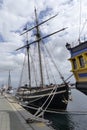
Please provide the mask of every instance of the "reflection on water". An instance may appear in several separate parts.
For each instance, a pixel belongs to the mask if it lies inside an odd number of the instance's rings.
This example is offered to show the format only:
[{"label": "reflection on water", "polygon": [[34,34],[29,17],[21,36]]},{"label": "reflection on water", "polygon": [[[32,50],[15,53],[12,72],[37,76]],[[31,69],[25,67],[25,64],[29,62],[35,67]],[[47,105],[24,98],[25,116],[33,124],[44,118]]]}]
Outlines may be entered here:
[{"label": "reflection on water", "polygon": [[74,129],[74,125],[72,121],[70,120],[72,120],[70,116],[68,115],[54,114],[47,114],[46,117],[48,119],[51,121],[52,121],[52,126],[57,130],[73,130]]},{"label": "reflection on water", "polygon": [[67,109],[67,114],[47,114],[46,117],[47,118],[51,121],[52,121],[52,126],[57,130],[87,130],[87,96],[77,90],[73,89],[72,92],[72,101],[69,101],[69,103]]}]

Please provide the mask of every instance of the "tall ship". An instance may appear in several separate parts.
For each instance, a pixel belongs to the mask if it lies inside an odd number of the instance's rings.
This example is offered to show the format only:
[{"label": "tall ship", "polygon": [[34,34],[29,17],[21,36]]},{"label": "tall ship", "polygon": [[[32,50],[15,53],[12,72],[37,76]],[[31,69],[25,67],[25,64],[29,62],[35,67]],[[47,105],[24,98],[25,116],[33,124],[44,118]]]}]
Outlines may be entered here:
[{"label": "tall ship", "polygon": [[78,42],[80,43],[76,46],[75,47],[71,47],[71,46],[68,42],[66,45],[67,49],[70,51],[71,57],[69,60],[70,61],[72,66],[72,70],[71,70],[73,73],[76,80],[75,87],[76,85],[76,88],[82,92],[87,95],[87,41],[83,41],[85,42]]},{"label": "tall ship", "polygon": [[[29,29],[27,29],[20,35],[26,34],[30,31],[34,29],[35,31],[36,40],[35,40],[31,42],[27,39],[26,43],[27,44],[17,49],[18,52],[18,50],[26,48],[27,56],[27,63],[28,67],[25,68],[27,68],[28,78],[28,83],[20,85],[19,86],[17,91],[16,96],[19,100],[26,103],[27,101],[27,106],[26,106],[28,109],[33,111],[34,114],[36,111],[36,115],[40,115],[45,112],[55,112],[63,110],[66,110],[68,102],[69,95],[68,90],[69,90],[69,86],[67,82],[65,81],[63,76],[59,70],[57,65],[56,64],[52,55],[53,54],[51,50],[51,53],[49,48],[50,48],[49,44],[47,47],[47,43],[44,43],[44,39],[62,31],[63,31],[67,28],[64,28],[42,37],[40,31],[41,33],[39,26],[50,20],[55,17],[56,17],[56,15],[46,20],[41,23],[38,22],[36,8],[35,11],[36,25],[33,27]],[[59,85],[59,81],[61,78],[61,82]],[[23,76],[26,78],[26,75]],[[59,77],[56,76],[59,75]],[[36,48],[36,53],[35,51]],[[34,52],[33,50],[34,48]],[[37,63],[38,62],[40,63]]]}]

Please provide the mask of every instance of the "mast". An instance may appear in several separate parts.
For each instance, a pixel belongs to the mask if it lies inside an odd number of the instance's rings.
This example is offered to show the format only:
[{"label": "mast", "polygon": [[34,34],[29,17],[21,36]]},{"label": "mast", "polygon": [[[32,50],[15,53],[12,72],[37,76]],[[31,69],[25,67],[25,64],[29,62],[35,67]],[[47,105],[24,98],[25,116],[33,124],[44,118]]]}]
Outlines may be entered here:
[{"label": "mast", "polygon": [[12,89],[11,88],[11,78],[10,71],[9,69],[8,81],[8,90]]},{"label": "mast", "polygon": [[[30,65],[30,55],[29,50],[30,46],[28,44],[28,31],[26,34],[27,41],[26,42],[27,47],[25,48],[27,48],[27,52],[28,64],[28,75],[29,77],[28,76],[29,80],[29,88],[31,88],[31,78]],[[27,31],[27,26],[26,29]]]},{"label": "mast", "polygon": [[43,88],[43,76],[42,63],[41,54],[40,41],[39,39],[41,38],[39,30],[39,27],[37,26],[38,24],[38,22],[36,10],[35,8],[35,12],[36,22],[36,28],[37,32],[36,36],[38,41],[38,48],[39,60],[40,73],[41,79],[41,85]]},{"label": "mast", "polygon": [[55,15],[44,21],[40,23],[38,23],[37,15],[36,10],[35,8],[36,25],[36,26],[33,27],[27,30],[20,34],[22,35],[28,32],[29,31],[33,30],[35,27],[37,31],[36,37],[37,39],[36,40],[29,43],[28,44],[28,39],[26,43],[27,43],[27,44],[15,50],[17,51],[26,47],[27,48],[28,60],[28,68],[29,82],[29,87],[31,87],[31,80],[30,65],[30,61],[29,56],[30,58],[29,53],[29,49],[30,45],[31,45],[37,42],[38,44],[38,48],[39,62],[40,71],[41,83],[42,88],[43,86],[43,77],[42,62],[41,53],[41,49],[40,45],[41,47],[40,41],[43,39],[45,39],[55,34],[65,30],[66,29],[68,28],[66,27],[67,28],[63,28],[54,32],[42,37],[41,37],[39,29],[39,26],[50,20],[58,15],[58,14]]}]

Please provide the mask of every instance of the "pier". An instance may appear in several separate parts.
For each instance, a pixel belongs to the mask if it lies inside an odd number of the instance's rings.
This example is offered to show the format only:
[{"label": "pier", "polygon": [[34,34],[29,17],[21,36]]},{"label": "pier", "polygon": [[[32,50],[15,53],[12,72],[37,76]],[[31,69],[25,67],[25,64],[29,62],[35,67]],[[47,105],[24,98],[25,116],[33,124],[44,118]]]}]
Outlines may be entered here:
[{"label": "pier", "polygon": [[8,95],[0,95],[0,130],[53,130],[53,128],[52,127],[47,125],[48,122],[49,121],[41,118],[35,118],[34,115],[33,115],[23,108],[12,96]]}]

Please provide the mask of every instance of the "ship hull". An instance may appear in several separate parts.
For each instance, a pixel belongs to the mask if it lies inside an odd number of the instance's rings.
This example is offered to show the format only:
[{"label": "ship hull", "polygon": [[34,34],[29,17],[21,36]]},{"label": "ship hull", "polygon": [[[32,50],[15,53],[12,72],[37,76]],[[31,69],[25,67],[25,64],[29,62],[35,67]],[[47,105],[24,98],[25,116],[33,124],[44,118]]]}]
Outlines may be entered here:
[{"label": "ship hull", "polygon": [[72,48],[70,44],[66,44],[67,49],[69,50],[71,54],[71,58],[69,59],[71,63],[72,67],[72,70],[70,71],[72,71],[76,81],[76,86],[75,84],[76,88],[77,89],[87,95],[87,41],[83,41],[85,42],[79,42],[81,43],[77,45],[73,47]]},{"label": "ship hull", "polygon": [[76,82],[76,89],[77,89],[87,95],[87,82]]},{"label": "ship hull", "polygon": [[59,86],[55,88],[54,87],[50,88],[50,87],[46,89],[42,89],[39,91],[38,91],[28,94],[19,95],[20,99],[22,99],[23,102],[26,102],[27,100],[27,104],[26,108],[30,110],[33,110],[33,113],[38,110],[38,108],[42,107],[42,109],[46,109],[48,112],[57,111],[65,110],[67,106],[68,102],[69,95],[68,92],[68,85],[61,85],[63,86]]}]

